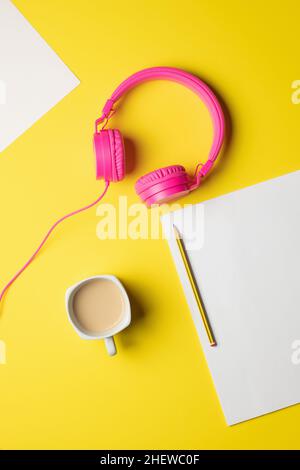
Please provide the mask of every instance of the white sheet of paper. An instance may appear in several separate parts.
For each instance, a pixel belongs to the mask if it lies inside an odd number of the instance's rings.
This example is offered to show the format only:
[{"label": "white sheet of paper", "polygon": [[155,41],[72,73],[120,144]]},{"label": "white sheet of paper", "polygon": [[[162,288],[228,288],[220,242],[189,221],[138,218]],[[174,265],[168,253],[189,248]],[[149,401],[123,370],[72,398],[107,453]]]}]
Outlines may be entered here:
[{"label": "white sheet of paper", "polygon": [[187,299],[227,422],[230,425],[274,411],[300,402],[300,171],[292,173],[194,206],[162,216],[162,222],[166,235],[170,233],[172,222],[181,231],[196,280],[205,305],[210,322],[218,344],[216,348],[210,347],[192,291],[174,237],[169,238],[169,244]]},{"label": "white sheet of paper", "polygon": [[13,4],[8,0],[0,0],[0,151],[2,151],[67,94],[79,84],[79,80],[74,76],[63,62],[34,29]]}]

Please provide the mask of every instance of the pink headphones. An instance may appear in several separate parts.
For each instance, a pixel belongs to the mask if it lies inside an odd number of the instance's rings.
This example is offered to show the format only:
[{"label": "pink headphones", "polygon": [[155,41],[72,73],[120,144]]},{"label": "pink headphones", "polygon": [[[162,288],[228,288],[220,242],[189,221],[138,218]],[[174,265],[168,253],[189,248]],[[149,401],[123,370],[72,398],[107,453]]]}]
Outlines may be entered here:
[{"label": "pink headphones", "polygon": [[[182,70],[169,67],[155,67],[143,70],[134,74],[119,85],[103,108],[102,115],[95,123],[94,146],[96,158],[96,171],[97,179],[105,179],[105,188],[101,195],[93,202],[62,217],[53,224],[31,257],[6,285],[0,293],[0,303],[7,290],[30,264],[41,249],[55,228],[63,221],[98,204],[107,192],[110,182],[121,181],[125,176],[125,156],[123,140],[120,131],[116,129],[104,129],[114,111],[113,106],[125,93],[136,85],[148,80],[159,79],[171,80],[180,83],[194,91],[204,101],[210,112],[214,127],[214,138],[208,159],[205,164],[197,164],[194,177],[189,177],[182,165],[173,165],[158,169],[143,176],[136,183],[135,188],[137,193],[147,205],[160,204],[182,196],[199,187],[202,179],[211,169],[220,151],[224,137],[224,117],[220,104],[208,86],[198,78]],[[104,127],[99,131],[99,124],[104,121]]]},{"label": "pink headphones", "polygon": [[192,90],[204,101],[210,112],[214,127],[214,138],[207,162],[203,165],[197,165],[194,177],[190,178],[182,165],[173,165],[158,169],[143,176],[136,182],[135,188],[137,193],[147,205],[160,204],[182,196],[199,187],[202,179],[211,169],[218,155],[223,142],[224,134],[224,118],[221,106],[213,93],[205,83],[193,75],[179,69],[168,67],[154,67],[137,72],[121,83],[104,106],[101,117],[95,123],[94,145],[96,160],[96,169],[97,179],[114,182],[121,181],[125,176],[125,155],[122,135],[118,129],[106,129],[98,130],[100,122],[105,121],[105,126],[114,112],[113,106],[125,93],[140,83],[150,80],[162,79],[178,82]]}]

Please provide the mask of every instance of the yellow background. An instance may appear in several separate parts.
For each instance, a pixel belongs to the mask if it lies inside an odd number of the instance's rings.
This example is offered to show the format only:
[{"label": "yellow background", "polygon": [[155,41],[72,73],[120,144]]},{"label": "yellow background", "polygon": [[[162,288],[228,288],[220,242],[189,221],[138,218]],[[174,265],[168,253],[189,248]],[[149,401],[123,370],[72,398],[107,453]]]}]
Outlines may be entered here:
[{"label": "yellow background", "polygon": [[[94,209],[65,223],[50,240],[46,248],[9,292],[1,309],[0,338],[7,344],[7,365],[0,367],[0,448],[204,448],[298,448],[300,407],[294,407],[232,427],[226,426],[215,391],[166,242],[162,240],[124,240],[100,241],[96,236],[97,215]],[[195,203],[299,168],[299,131],[300,105],[291,104],[292,82],[299,78],[299,1],[228,1],[114,0],[15,0],[15,4],[80,79],[82,84],[39,121],[1,155],[0,166],[1,229],[0,268],[1,284],[5,283],[27,258],[49,225],[59,216],[92,200],[102,189],[103,183],[95,180],[92,144],[93,121],[116,86],[130,74],[144,67],[162,65],[177,66],[197,74],[213,86],[224,101],[231,117],[231,137],[216,171],[199,190],[182,199],[181,203]],[[111,186],[105,202],[117,204],[119,195],[128,195],[129,203],[138,202],[133,187],[138,176],[159,166],[181,162],[191,171],[196,163],[205,159],[211,140],[211,126],[207,112],[191,92],[173,83],[153,82],[141,86],[132,92],[112,122],[133,142],[131,153],[136,157],[134,169],[121,184]],[[64,306],[65,288],[82,278],[101,273],[116,274],[127,287],[133,303],[133,325],[117,337],[118,357],[108,358],[102,342],[80,340],[68,322]]]}]

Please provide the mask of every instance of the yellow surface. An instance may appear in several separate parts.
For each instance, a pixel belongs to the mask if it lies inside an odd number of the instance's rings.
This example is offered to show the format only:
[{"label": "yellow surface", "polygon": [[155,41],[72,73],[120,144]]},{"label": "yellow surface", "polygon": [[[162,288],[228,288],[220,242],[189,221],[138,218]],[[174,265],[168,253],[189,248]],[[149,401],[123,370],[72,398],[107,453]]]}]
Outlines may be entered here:
[{"label": "yellow surface", "polygon": [[[0,448],[298,448],[300,407],[296,406],[231,428],[226,426],[212,382],[166,242],[162,240],[124,240],[100,241],[96,236],[96,209],[69,221],[56,232],[43,252],[10,291],[1,310],[0,339],[6,343],[7,365],[0,365]],[[103,186],[95,180],[92,144],[93,120],[116,85],[130,74],[147,66],[166,65],[181,67],[206,79],[222,97],[230,113],[232,132],[226,151],[214,174],[201,189],[182,199],[182,203],[195,203],[299,168],[299,133],[300,105],[292,103],[292,82],[300,78],[299,61],[299,1],[251,1],[169,1],[14,0],[18,7],[81,80],[81,85],[4,152],[0,160],[1,237],[0,256],[0,274],[2,285],[29,255],[49,225],[56,217],[93,199]],[[112,123],[134,142],[135,168],[122,183],[112,187],[105,201],[117,204],[119,195],[128,194],[129,204],[137,201],[133,186],[138,176],[156,167],[181,162],[191,171],[197,161],[205,159],[211,137],[211,126],[206,110],[192,93],[175,84],[156,82],[143,85],[131,93]],[[116,338],[119,355],[113,359],[107,356],[102,343],[80,340],[68,323],[64,306],[65,288],[88,275],[111,273],[119,276],[128,289],[134,307],[132,327]]]}]

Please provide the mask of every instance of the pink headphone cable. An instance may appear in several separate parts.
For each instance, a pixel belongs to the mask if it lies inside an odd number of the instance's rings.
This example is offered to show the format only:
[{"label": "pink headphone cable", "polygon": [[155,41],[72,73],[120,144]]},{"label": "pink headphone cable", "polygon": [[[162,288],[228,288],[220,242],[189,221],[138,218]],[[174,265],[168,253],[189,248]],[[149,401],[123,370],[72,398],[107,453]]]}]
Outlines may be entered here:
[{"label": "pink headphone cable", "polygon": [[0,294],[0,303],[5,293],[8,289],[15,281],[25,270],[31,263],[35,257],[44,245],[53,231],[60,223],[69,218],[94,206],[102,200],[106,193],[110,184],[107,180],[105,183],[105,188],[101,195],[93,202],[90,204],[68,214],[62,217],[54,223],[45,236],[40,244],[36,250],[30,258],[24,265],[14,276],[7,284],[3,289]]}]

